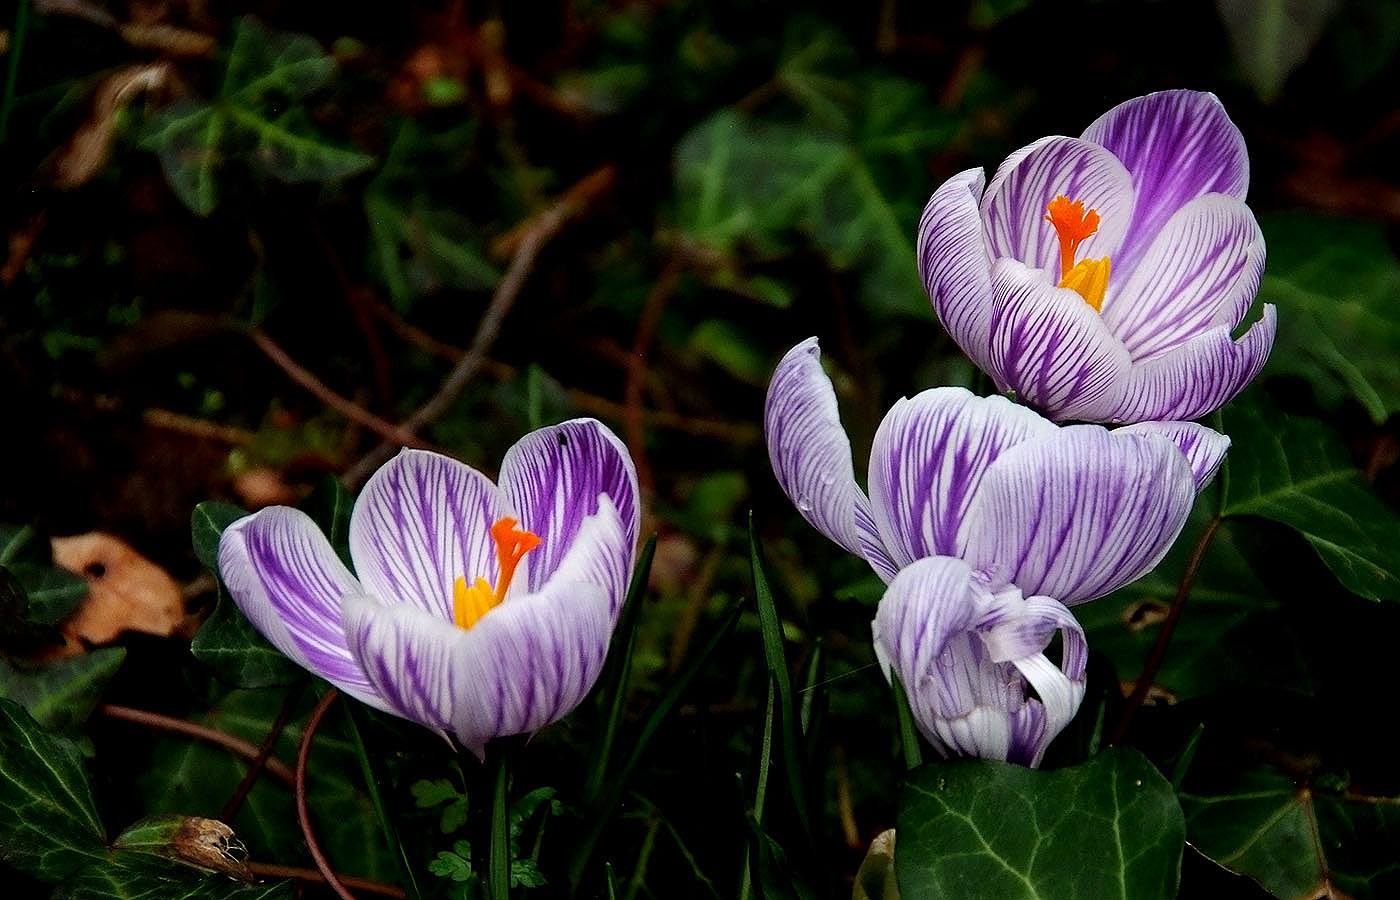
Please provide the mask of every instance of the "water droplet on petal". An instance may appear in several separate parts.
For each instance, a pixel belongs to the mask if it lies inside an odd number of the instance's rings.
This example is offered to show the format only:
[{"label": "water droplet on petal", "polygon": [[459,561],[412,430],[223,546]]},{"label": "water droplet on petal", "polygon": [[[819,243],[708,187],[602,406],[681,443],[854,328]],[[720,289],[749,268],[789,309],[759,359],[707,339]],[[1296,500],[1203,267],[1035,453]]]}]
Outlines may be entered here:
[{"label": "water droplet on petal", "polygon": [[812,512],[813,506],[809,498],[801,495],[796,501],[796,508],[803,513]]}]

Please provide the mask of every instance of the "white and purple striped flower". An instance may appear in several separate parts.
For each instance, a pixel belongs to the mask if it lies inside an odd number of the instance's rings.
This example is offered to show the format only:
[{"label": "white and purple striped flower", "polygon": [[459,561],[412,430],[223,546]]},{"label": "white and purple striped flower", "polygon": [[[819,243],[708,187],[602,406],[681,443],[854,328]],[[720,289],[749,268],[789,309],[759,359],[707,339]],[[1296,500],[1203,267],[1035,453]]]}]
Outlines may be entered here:
[{"label": "white and purple striped flower", "polygon": [[1053,419],[1119,423],[1200,418],[1228,401],[1257,375],[1267,358],[1275,336],[1276,316],[1273,305],[1237,340],[1232,336],[1254,302],[1264,264],[1264,239],[1244,200],[1250,174],[1244,139],[1213,94],[1179,90],[1155,93],[1122,103],[1099,118],[1078,138],[1051,135],[1015,152],[1002,163],[988,186],[981,168],[966,170],[939,186],[924,210],[918,233],[919,266],[936,314],[958,345],[1005,391],[1012,391]]},{"label": "white and purple striped flower", "polygon": [[[1105,595],[1150,571],[1163,557],[1183,527],[1197,492],[1214,476],[1230,443],[1227,437],[1194,422],[1147,422],[1111,431],[1098,425],[1059,426],[999,395],[982,399],[959,387],[935,388],[896,402],[877,430],[870,453],[867,496],[856,481],[849,440],[841,424],[833,385],[821,367],[818,343],[814,337],[793,348],[779,364],[769,385],[764,431],[776,479],[804,517],[821,533],[863,559],[889,584],[874,624],[876,650],[887,675],[892,667],[906,687],[919,728],[941,752],[1037,763],[1050,740],[1070,721],[1084,694],[1084,635],[1065,607]],[[1042,654],[1057,629],[1063,637],[1058,668]]]},{"label": "white and purple striped flower", "polygon": [[[1036,767],[1052,739],[1072,720],[1085,694],[1087,650],[1082,629],[1062,603],[1045,596],[1024,597],[1014,586],[993,593],[963,560],[947,557],[931,557],[914,562],[895,577],[879,606],[873,627],[875,653],[884,671],[897,673],[910,701],[912,714],[925,738],[943,755],[1005,760]],[[1053,664],[1043,653],[1057,630],[1061,634],[1060,664]]]},{"label": "white and purple striped flower", "polygon": [[635,470],[624,445],[595,419],[578,419],[529,433],[506,453],[497,483],[464,464],[432,452],[405,450],[375,473],[355,504],[348,541],[358,577],[352,574],[308,515],[287,507],[271,507],[233,523],[220,540],[219,569],[235,602],[259,631],[285,655],[365,703],[455,737],[479,756],[494,737],[533,732],[566,715],[582,701],[600,672],[634,561],[640,511]]}]

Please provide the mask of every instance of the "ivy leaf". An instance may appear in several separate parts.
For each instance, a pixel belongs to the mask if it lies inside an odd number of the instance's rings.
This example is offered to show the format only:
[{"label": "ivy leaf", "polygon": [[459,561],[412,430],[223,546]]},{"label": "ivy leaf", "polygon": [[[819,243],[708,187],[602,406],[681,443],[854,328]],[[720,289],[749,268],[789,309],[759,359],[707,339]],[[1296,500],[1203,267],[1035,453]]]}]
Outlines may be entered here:
[{"label": "ivy leaf", "polygon": [[1400,294],[1400,265],[1382,228],[1376,224],[1294,212],[1270,216],[1261,222],[1269,248],[1269,264],[1260,286],[1260,300],[1276,304],[1280,311],[1277,344],[1267,366],[1268,373],[1297,375],[1308,380],[1320,401],[1333,406],[1348,397],[1355,398],[1378,425],[1400,409],[1400,367],[1393,363],[1400,350],[1400,307],[1394,301]]},{"label": "ivy leaf", "polygon": [[1135,750],[1115,747],[1078,766],[1054,771],[1034,770],[998,761],[964,760],[928,764],[912,772],[900,796],[895,867],[900,894],[907,898],[956,897],[960,900],[1003,900],[1010,897],[1070,897],[1100,900],[1146,900],[1176,897],[1185,832],[1183,816],[1170,785],[1149,761]]},{"label": "ivy leaf", "polygon": [[218,549],[223,531],[230,525],[248,515],[247,511],[230,504],[213,501],[205,501],[197,504],[191,515],[191,532],[194,551],[200,562],[213,573],[218,574]]},{"label": "ivy leaf", "polygon": [[1225,412],[1225,430],[1233,439],[1229,460],[1229,490],[1224,511],[1227,516],[1261,516],[1294,528],[1311,543],[1327,566],[1346,588],[1368,599],[1400,601],[1400,517],[1369,490],[1338,438],[1317,420],[1291,416],[1258,404],[1234,403]]},{"label": "ivy leaf", "polygon": [[262,637],[242,613],[220,584],[216,609],[199,629],[190,645],[192,656],[212,668],[221,681],[233,687],[246,688],[262,688],[286,685],[296,680],[301,669]]},{"label": "ivy leaf", "polygon": [[915,266],[914,237],[919,208],[906,200],[917,193],[889,190],[888,183],[905,183],[884,164],[891,160],[912,161],[952,136],[952,128],[937,122],[920,126],[917,118],[894,124],[899,113],[922,96],[916,87],[891,78],[871,81],[855,104],[875,110],[867,118],[854,121],[845,133],[763,121],[732,110],[721,111],[682,138],[675,153],[678,222],[689,238],[722,255],[733,253],[742,245],[765,257],[782,251],[788,232],[802,231],[826,253],[835,269],[860,271],[864,299],[874,308],[887,312],[926,315],[927,301]]},{"label": "ivy leaf", "polygon": [[0,656],[0,697],[21,704],[43,728],[55,731],[68,731],[84,723],[97,703],[104,688],[121,666],[126,656],[126,648],[117,647],[100,649],[31,669],[20,668]]},{"label": "ivy leaf", "polygon": [[[12,599],[6,609],[8,615],[42,626],[54,626],[72,613],[88,594],[86,579],[53,564],[49,539],[30,526],[0,525],[0,565],[6,568],[15,579],[11,589],[17,586],[24,594],[24,603]],[[33,630],[20,625],[19,631]],[[19,623],[11,623],[11,630]]]},{"label": "ivy leaf", "polygon": [[1400,871],[1393,849],[1400,840],[1400,797],[1367,797],[1319,778],[1315,783],[1297,781],[1272,769],[1257,769],[1243,773],[1227,790],[1207,794],[1181,793],[1191,845],[1222,866],[1249,877],[1279,898],[1349,897],[1364,900],[1396,896],[1400,889]]},{"label": "ivy leaf", "polygon": [[434,209],[419,197],[404,203],[385,189],[375,187],[365,192],[365,213],[369,222],[374,264],[396,305],[403,310],[415,296],[446,286],[464,290],[482,290],[494,287],[501,274],[483,254],[468,222],[451,213]]},{"label": "ivy leaf", "polygon": [[154,116],[144,129],[139,144],[155,152],[176,195],[196,214],[208,215],[218,203],[218,174],[228,160],[245,159],[266,174],[286,182],[338,181],[371,167],[374,158],[356,149],[340,146],[321,137],[298,102],[332,79],[336,62],[309,36],[270,31],[249,16],[235,21],[219,95],[209,102],[181,101]]},{"label": "ivy leaf", "polygon": [[[1242,657],[1235,643],[1249,639],[1251,627],[1276,608],[1278,603],[1258,579],[1237,544],[1234,524],[1226,522],[1218,528],[1192,586],[1189,601],[1190,614],[1181,618],[1172,640],[1172,648],[1154,682],[1179,701],[1201,696],[1228,682],[1256,682],[1275,673],[1262,674],[1253,656]],[[1151,573],[1106,597],[1074,610],[1092,648],[1108,657],[1123,679],[1133,678],[1141,668],[1157,638],[1198,535],[1206,528],[1214,504],[1205,496],[1199,500],[1180,537],[1166,557]]]},{"label": "ivy leaf", "polygon": [[116,897],[126,900],[290,900],[295,896],[292,884],[286,880],[263,884],[246,884],[234,881],[223,875],[204,873],[184,865],[136,852],[116,852],[103,864],[90,866],[63,883],[53,895],[53,900],[111,900]]},{"label": "ivy leaf", "polygon": [[105,835],[79,751],[72,742],[46,733],[21,705],[0,698],[0,861],[42,881],[59,881],[93,860],[102,861],[105,856]]}]

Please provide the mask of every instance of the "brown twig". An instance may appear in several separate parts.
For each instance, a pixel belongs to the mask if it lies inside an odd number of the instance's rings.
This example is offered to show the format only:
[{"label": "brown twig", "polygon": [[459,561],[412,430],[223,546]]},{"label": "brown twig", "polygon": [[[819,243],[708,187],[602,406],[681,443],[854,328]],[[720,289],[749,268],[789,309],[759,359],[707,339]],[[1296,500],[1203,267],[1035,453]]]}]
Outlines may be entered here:
[{"label": "brown twig", "polygon": [[640,486],[649,491],[654,485],[649,462],[646,455],[644,418],[642,414],[643,391],[647,374],[647,355],[666,304],[677,285],[683,268],[682,256],[674,254],[668,261],[645,300],[634,337],[624,389],[624,426],[629,450],[635,464]]},{"label": "brown twig", "polygon": [[267,357],[298,384],[349,420],[366,428],[388,441],[401,445],[424,447],[425,443],[417,438],[410,429],[388,422],[351,400],[329,388],[308,370],[298,363],[267,335],[259,330],[254,329],[247,332],[250,339]]},{"label": "brown twig", "polygon": [[[381,434],[386,439],[349,469],[342,478],[347,485],[358,486],[401,445],[422,446],[415,436],[418,431],[444,414],[483,365],[509,311],[517,298],[542,247],[567,221],[581,210],[579,198],[570,191],[558,202],[529,221],[529,227],[514,244],[515,252],[507,269],[479,323],[470,345],[445,378],[433,396],[394,429],[409,439]],[[610,167],[605,178],[596,173],[588,177],[610,184],[613,177]]]},{"label": "brown twig", "polygon": [[[179,734],[218,745],[250,761],[256,760],[262,751],[257,745],[217,729],[181,719],[145,710],[105,703],[96,710],[106,717],[137,724],[158,730]],[[279,759],[270,756],[265,762],[267,772],[289,787],[293,786],[295,778],[291,769]]]},{"label": "brown twig", "polygon": [[[311,883],[326,884],[325,876],[315,869],[266,863],[250,862],[245,865],[252,875],[264,878],[287,878]],[[390,898],[406,898],[406,891],[395,885],[359,877],[337,874],[340,882],[349,888]]]},{"label": "brown twig", "polygon": [[314,708],[307,722],[298,751],[295,770],[294,791],[297,814],[303,836],[316,867],[329,887],[343,900],[354,900],[354,896],[347,889],[336,872],[331,867],[316,839],[310,817],[306,788],[307,764],[314,737],[324,716],[339,695],[338,689],[330,688]]},{"label": "brown twig", "polygon": [[[751,444],[761,439],[761,430],[756,425],[690,416],[663,410],[645,409],[643,413],[644,421],[649,425],[701,437],[707,437],[738,444]],[[431,354],[455,362],[465,354],[464,350],[441,340],[407,321],[387,306],[379,303],[373,312],[399,337]],[[571,403],[583,412],[619,421],[625,418],[626,405],[602,396],[569,387],[566,392]],[[502,382],[514,380],[520,374],[515,366],[488,358],[480,370],[489,377]]]},{"label": "brown twig", "polygon": [[245,446],[253,442],[257,437],[253,432],[158,408],[149,408],[142,413],[143,422],[150,427],[182,434],[232,446]]},{"label": "brown twig", "polygon": [[250,767],[219,815],[220,821],[230,822],[237,813],[246,798],[272,758],[273,751],[290,718],[292,708],[302,692],[299,685],[289,690],[281,705],[271,727]]},{"label": "brown twig", "polygon": [[1215,516],[1210,520],[1193,549],[1168,612],[1144,666],[1136,681],[1122,713],[1107,740],[1108,745],[1117,745],[1126,736],[1132,720],[1138,709],[1142,706],[1165,659],[1171,640],[1204,557],[1221,523],[1220,516]]}]

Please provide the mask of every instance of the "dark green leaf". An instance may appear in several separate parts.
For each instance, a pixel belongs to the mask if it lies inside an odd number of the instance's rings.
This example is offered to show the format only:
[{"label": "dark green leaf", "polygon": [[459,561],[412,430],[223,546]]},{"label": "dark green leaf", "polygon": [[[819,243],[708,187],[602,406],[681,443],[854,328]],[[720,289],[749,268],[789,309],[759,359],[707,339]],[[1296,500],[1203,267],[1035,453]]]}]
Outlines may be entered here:
[{"label": "dark green leaf", "polygon": [[326,84],[335,73],[335,63],[315,40],[309,36],[276,31],[266,28],[254,17],[246,16],[235,21],[221,95],[244,104],[255,105],[267,100],[270,93],[287,100],[299,99]]},{"label": "dark green leaf", "polygon": [[1236,402],[1226,409],[1224,430],[1231,436],[1229,493],[1223,510],[1227,516],[1261,516],[1294,528],[1306,538],[1343,585],[1360,596],[1375,600],[1400,600],[1400,517],[1370,492],[1337,437],[1318,421],[1288,415],[1258,404]]},{"label": "dark green leaf", "polygon": [[805,828],[810,828],[806,790],[800,760],[796,703],[783,645],[783,627],[764,568],[751,512],[749,518],[749,544],[751,571],[757,604],[766,665],[777,691],[783,764],[791,797],[800,821]]},{"label": "dark green leaf", "polygon": [[249,515],[246,511],[230,504],[214,501],[206,501],[198,504],[192,513],[191,526],[193,548],[197,557],[204,566],[216,574],[218,573],[218,551],[221,535],[225,529],[236,521]]},{"label": "dark green leaf", "polygon": [[1393,364],[1400,351],[1400,307],[1394,300],[1400,293],[1400,266],[1383,228],[1375,224],[1294,212],[1268,216],[1261,221],[1269,248],[1269,265],[1260,286],[1260,300],[1279,306],[1278,340],[1265,372],[1297,375],[1308,379],[1320,400],[1333,406],[1346,396],[1356,399],[1378,425],[1400,409],[1400,366]]},{"label": "dark green leaf", "polygon": [[211,213],[218,201],[216,174],[223,161],[222,143],[227,130],[225,118],[211,105],[187,100],[182,100],[163,110],[148,123],[141,138],[141,145],[156,153],[172,190],[189,209],[201,216]]},{"label": "dark green leaf", "polygon": [[212,668],[221,680],[236,688],[262,688],[291,684],[303,671],[261,636],[220,586],[217,604],[214,611],[200,628],[189,646],[194,657]]},{"label": "dark green leaf", "polygon": [[318,525],[347,567],[353,567],[349,552],[349,525],[355,497],[336,476],[326,475],[316,486],[301,506]]},{"label": "dark green leaf", "polygon": [[1400,864],[1393,849],[1400,844],[1400,798],[1367,796],[1299,782],[1272,770],[1260,769],[1245,773],[1226,791],[1202,795],[1186,792],[1180,796],[1192,845],[1221,865],[1252,878],[1281,899],[1306,900],[1321,896],[1380,900],[1400,893]]},{"label": "dark green leaf", "polygon": [[965,760],[927,764],[911,774],[900,797],[895,862],[899,890],[906,900],[956,897],[960,900],[1164,900],[1176,897],[1185,832],[1183,816],[1169,784],[1138,751],[1115,747],[1081,765],[1056,771],[1039,771],[997,761]]},{"label": "dark green leaf", "polygon": [[88,595],[89,588],[86,579],[69,571],[54,566],[32,569],[23,568],[16,572],[27,593],[29,604],[29,617],[32,621],[46,625],[56,625],[68,617]]},{"label": "dark green leaf", "polygon": [[82,724],[96,705],[106,685],[119,669],[126,656],[126,649],[120,647],[99,649],[31,669],[21,668],[0,657],[0,697],[19,703],[44,728],[55,731],[68,731]]},{"label": "dark green leaf", "polygon": [[[1249,638],[1251,625],[1278,606],[1268,590],[1258,581],[1238,546],[1235,531],[1241,524],[1225,523],[1219,526],[1202,562],[1188,600],[1188,606],[1173,635],[1171,649],[1154,682],[1180,701],[1200,696],[1228,682],[1250,681],[1260,674],[1236,653],[1236,641]],[[1197,504],[1177,543],[1153,572],[1105,598],[1077,607],[1075,612],[1093,649],[1107,656],[1123,680],[1131,680],[1141,670],[1157,638],[1195,542],[1209,520],[1214,503],[1204,496]]]},{"label": "dark green leaf", "polygon": [[136,852],[113,853],[109,861],[90,866],[63,883],[53,895],[53,900],[290,900],[295,896],[291,882],[280,881],[263,884],[244,884],[219,874],[208,874],[177,863]]},{"label": "dark green leaf", "polygon": [[42,881],[59,881],[93,860],[102,860],[105,855],[105,832],[97,812],[81,755],[71,742],[46,733],[20,705],[0,699],[0,861]]}]

